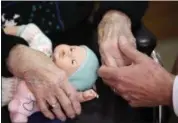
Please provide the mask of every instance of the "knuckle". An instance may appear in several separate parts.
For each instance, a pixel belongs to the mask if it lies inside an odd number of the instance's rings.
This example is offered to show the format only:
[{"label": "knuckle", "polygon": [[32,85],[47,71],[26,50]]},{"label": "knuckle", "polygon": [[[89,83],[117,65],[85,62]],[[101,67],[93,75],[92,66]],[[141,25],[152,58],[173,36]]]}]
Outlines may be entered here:
[{"label": "knuckle", "polygon": [[40,104],[39,107],[42,112],[47,112],[48,110],[49,109],[45,106]]},{"label": "knuckle", "polygon": [[71,88],[69,91],[66,91],[66,95],[71,99],[75,98],[76,97],[75,94],[76,94],[75,90]]},{"label": "knuckle", "polygon": [[58,118],[62,116],[62,110],[59,108],[54,109],[52,110]]},{"label": "knuckle", "polygon": [[42,100],[41,94],[37,93],[34,94],[36,95],[34,95],[36,99],[38,104],[39,104],[43,101]]},{"label": "knuckle", "polygon": [[120,93],[126,93],[126,89],[122,86],[118,85],[117,88],[118,89]]},{"label": "knuckle", "polygon": [[67,108],[72,106],[72,103],[69,101],[64,104],[64,108]]},{"label": "knuckle", "polygon": [[131,102],[129,102],[129,105],[132,107],[134,107],[134,104]]},{"label": "knuckle", "polygon": [[[63,79],[62,78],[60,75],[59,77],[57,77],[53,78],[53,84],[54,84],[56,85],[59,84],[60,85],[61,84]],[[54,85],[51,85],[53,86],[54,86]]]},{"label": "knuckle", "polygon": [[46,97],[47,100],[49,103],[52,98],[52,92],[51,92],[47,94]]},{"label": "knuckle", "polygon": [[53,108],[52,110],[56,116],[61,116],[61,110],[62,112],[61,108],[56,107],[58,108]]},{"label": "knuckle", "polygon": [[121,96],[127,101],[129,101],[129,97],[126,95]]},{"label": "knuckle", "polygon": [[45,107],[41,107],[40,109],[43,113],[48,112],[48,109]]},{"label": "knuckle", "polygon": [[135,107],[136,107],[135,103],[131,102],[129,102],[129,105],[134,108]]},{"label": "knuckle", "polygon": [[69,97],[72,102],[76,102],[77,100],[77,93],[74,93],[69,96]]},{"label": "knuckle", "polygon": [[[59,94],[56,96],[59,102],[62,100],[61,95],[61,93],[57,93]],[[59,92],[60,92],[60,91],[59,90]]]},{"label": "knuckle", "polygon": [[56,73],[55,78],[54,76],[52,81],[56,84],[60,84],[63,83],[64,79],[65,81],[67,77],[65,72],[58,72],[60,73]]}]

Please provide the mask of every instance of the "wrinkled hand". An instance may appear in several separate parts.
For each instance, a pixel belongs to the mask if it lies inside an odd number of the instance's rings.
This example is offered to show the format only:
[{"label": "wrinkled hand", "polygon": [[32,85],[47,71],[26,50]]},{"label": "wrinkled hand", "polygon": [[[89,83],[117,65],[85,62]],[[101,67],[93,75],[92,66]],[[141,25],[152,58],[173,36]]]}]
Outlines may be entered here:
[{"label": "wrinkled hand", "polygon": [[123,54],[133,62],[133,64],[129,66],[119,67],[121,68],[107,67],[102,67],[99,71],[99,75],[102,77],[106,84],[114,88],[115,88],[116,92],[129,102],[130,105],[134,107],[148,106],[167,105],[171,105],[171,99],[174,76],[169,73],[157,63],[147,56],[138,51],[130,45],[125,37],[121,37],[123,42],[119,42],[119,45]]},{"label": "wrinkled hand", "polygon": [[126,37],[129,44],[133,45],[133,47],[136,47],[135,43],[135,39],[131,31],[131,24],[129,18],[125,15],[124,14],[117,11],[111,11],[107,13],[106,14],[101,21],[98,27],[98,32],[99,42],[98,40],[100,50],[100,54],[102,58],[102,63],[106,65],[107,66],[117,67],[124,66],[130,64],[131,64],[129,60],[124,57],[123,53],[120,52],[120,46],[119,48],[117,44],[123,39],[120,39],[121,36],[125,36]]},{"label": "wrinkled hand", "polygon": [[[25,46],[20,45],[13,49],[15,51],[11,51],[10,55],[8,59],[8,63],[9,67],[13,74],[25,80],[27,85],[29,88],[33,93],[37,101],[39,107],[43,114],[47,117],[51,119],[55,118],[54,117],[53,112],[60,120],[65,120],[67,114],[67,117],[73,118],[81,113],[81,108],[80,101],[85,101],[92,99],[91,97],[86,99],[86,94],[81,93],[83,92],[77,93],[76,91],[71,85],[68,81],[66,74],[53,63],[53,61],[44,54],[38,51],[36,51]],[[49,105],[53,107],[52,112],[49,109]]]}]

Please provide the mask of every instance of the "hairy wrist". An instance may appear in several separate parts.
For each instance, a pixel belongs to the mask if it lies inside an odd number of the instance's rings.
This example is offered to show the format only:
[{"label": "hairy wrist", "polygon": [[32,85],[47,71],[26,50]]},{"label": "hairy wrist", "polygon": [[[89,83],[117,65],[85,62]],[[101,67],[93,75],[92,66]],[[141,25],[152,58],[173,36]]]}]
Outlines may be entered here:
[{"label": "hairy wrist", "polygon": [[[113,35],[116,35],[120,33],[122,29],[123,30],[126,30],[127,32],[131,32],[131,22],[129,18],[123,13],[118,11],[112,10],[110,11],[108,11],[103,17],[98,26],[98,39],[99,37],[98,43],[100,44],[103,40],[104,37],[113,37]],[[112,34],[108,32],[110,32],[113,31],[115,32]]]}]

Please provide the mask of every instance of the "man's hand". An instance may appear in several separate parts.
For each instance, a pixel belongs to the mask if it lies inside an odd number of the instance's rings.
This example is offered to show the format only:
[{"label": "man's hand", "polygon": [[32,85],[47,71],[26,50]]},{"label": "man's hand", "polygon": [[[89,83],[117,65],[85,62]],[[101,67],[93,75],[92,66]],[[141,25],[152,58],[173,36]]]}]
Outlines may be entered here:
[{"label": "man's hand", "polygon": [[131,64],[129,60],[124,57],[123,53],[120,52],[120,46],[118,49],[118,42],[120,42],[120,36],[124,36],[126,37],[129,44],[133,45],[133,47],[136,47],[135,43],[135,39],[131,31],[131,23],[129,18],[124,14],[120,12],[116,11],[110,11],[106,13],[102,19],[98,27],[98,40],[100,52],[100,54],[102,58],[102,63],[108,66],[117,67],[124,66],[130,64]]},{"label": "man's hand", "polygon": [[[81,108],[78,96],[78,94],[75,89],[71,86],[64,71],[61,70],[57,67],[55,65],[51,59],[41,52],[32,49],[22,45],[18,45],[13,48],[9,54],[8,63],[10,70],[14,75],[21,78],[25,80],[29,88],[33,93],[37,101],[38,105],[40,109],[46,117],[53,119],[54,117],[53,112],[59,119],[64,120],[66,119],[66,115],[71,118],[73,118],[81,113]],[[48,109],[49,104],[52,108],[53,113]],[[62,111],[64,110],[65,112]]]},{"label": "man's hand", "polygon": [[147,56],[138,51],[130,45],[125,37],[121,37],[123,42],[119,42],[119,46],[123,54],[132,61],[133,64],[129,66],[119,67],[121,68],[107,67],[103,67],[99,70],[99,74],[103,79],[107,85],[112,86],[110,87],[115,88],[116,92],[129,102],[130,105],[134,107],[148,106],[167,105],[171,105],[172,101],[172,90],[173,86],[174,76],[169,73],[162,67],[157,63]]}]

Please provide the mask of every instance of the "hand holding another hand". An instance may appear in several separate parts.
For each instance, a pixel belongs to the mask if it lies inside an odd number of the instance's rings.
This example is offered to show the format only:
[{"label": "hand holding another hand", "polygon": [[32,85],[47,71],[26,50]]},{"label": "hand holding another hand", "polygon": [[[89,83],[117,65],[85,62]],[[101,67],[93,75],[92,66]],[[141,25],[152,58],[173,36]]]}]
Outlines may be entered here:
[{"label": "hand holding another hand", "polygon": [[132,61],[132,64],[128,66],[124,66],[119,68],[110,67],[106,66],[101,67],[99,71],[99,74],[107,85],[108,85],[112,88],[115,88],[117,94],[120,95],[129,102],[130,105],[134,107],[145,107],[161,105],[171,105],[172,103],[172,93],[173,83],[175,76],[172,75],[157,63],[147,56],[147,55],[143,54],[134,48],[130,45],[125,37],[121,37],[122,41],[118,43],[122,53],[131,61]]}]

